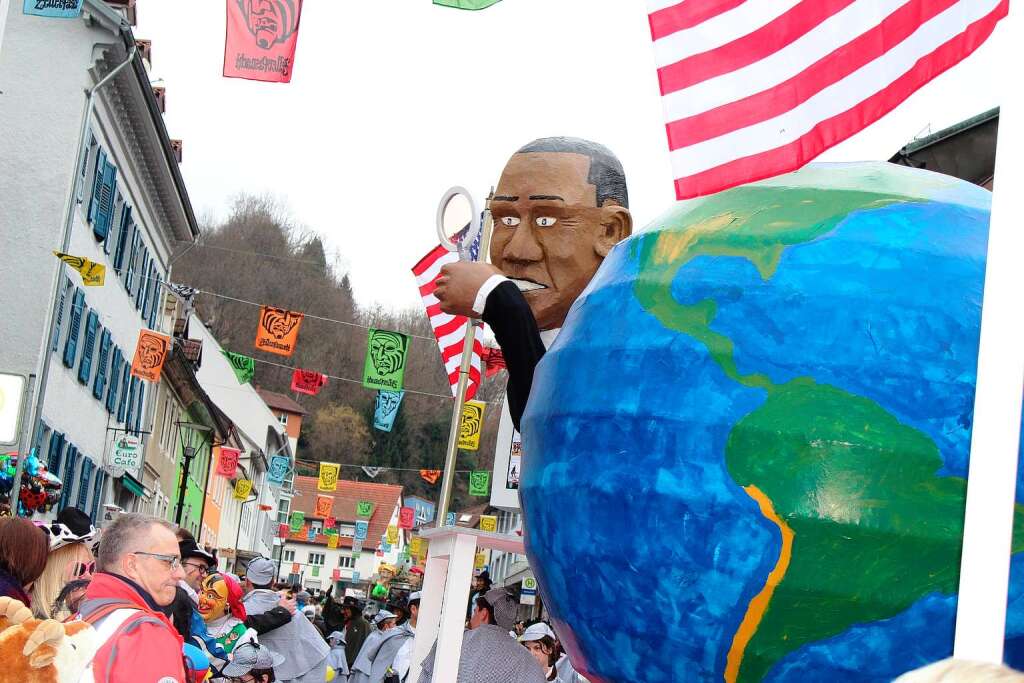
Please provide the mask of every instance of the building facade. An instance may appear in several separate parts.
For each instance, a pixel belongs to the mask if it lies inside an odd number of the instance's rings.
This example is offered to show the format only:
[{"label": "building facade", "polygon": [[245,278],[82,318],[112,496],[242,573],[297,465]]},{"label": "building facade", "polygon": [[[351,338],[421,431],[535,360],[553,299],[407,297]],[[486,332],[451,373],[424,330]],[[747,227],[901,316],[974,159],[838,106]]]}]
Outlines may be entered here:
[{"label": "building facade", "polygon": [[[115,440],[130,434],[146,442],[151,432],[154,386],[129,374],[140,329],[161,329],[162,282],[167,282],[175,249],[196,239],[198,229],[153,89],[126,19],[103,2],[86,0],[81,20],[58,20],[22,14],[22,3],[7,4],[0,65],[0,115],[5,133],[0,137],[0,235],[6,284],[0,291],[0,310],[13,313],[5,318],[5,343],[0,350],[0,370],[34,378],[26,419],[32,427],[28,443],[64,484],[58,508],[76,504],[97,519],[102,505],[115,500],[134,508],[136,498],[143,495],[141,459],[128,468],[112,466],[107,459]],[[53,256],[54,250],[87,258],[106,267],[104,285],[86,287],[80,274]]]}]

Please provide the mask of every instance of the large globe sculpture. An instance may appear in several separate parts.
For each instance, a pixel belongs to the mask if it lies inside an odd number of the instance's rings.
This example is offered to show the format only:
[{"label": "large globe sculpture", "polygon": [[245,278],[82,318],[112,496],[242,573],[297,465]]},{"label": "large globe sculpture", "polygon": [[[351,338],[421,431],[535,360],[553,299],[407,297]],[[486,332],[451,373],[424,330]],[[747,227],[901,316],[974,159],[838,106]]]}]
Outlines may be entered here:
[{"label": "large globe sculpture", "polygon": [[[539,367],[523,425],[525,465],[521,485],[529,555],[556,627],[578,666],[594,681],[888,681],[900,673],[951,655],[952,650],[990,201],[989,192],[951,177],[885,164],[812,165],[800,172],[677,205],[610,253]],[[1007,650],[1011,664],[1024,657],[1024,559],[1014,554]]]}]

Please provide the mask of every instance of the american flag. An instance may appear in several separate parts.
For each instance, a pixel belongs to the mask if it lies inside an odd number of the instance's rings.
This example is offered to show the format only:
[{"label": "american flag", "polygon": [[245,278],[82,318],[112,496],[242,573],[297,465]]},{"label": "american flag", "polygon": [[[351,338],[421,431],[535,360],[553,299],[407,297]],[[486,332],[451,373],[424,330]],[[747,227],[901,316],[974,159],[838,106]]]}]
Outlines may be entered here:
[{"label": "american flag", "polygon": [[677,196],[682,199],[706,195],[741,184],[796,170],[825,150],[846,139],[885,115],[927,82],[964,59],[987,39],[1008,9],[1008,0],[682,0],[648,0],[649,16]]},{"label": "american flag", "polygon": [[[446,314],[441,311],[439,302],[434,293],[441,268],[446,264],[458,261],[458,255],[439,244],[419,261],[412,269],[440,351],[454,396],[458,382],[468,318]],[[478,337],[474,341],[466,400],[473,399],[481,382],[481,355],[483,348]]]}]

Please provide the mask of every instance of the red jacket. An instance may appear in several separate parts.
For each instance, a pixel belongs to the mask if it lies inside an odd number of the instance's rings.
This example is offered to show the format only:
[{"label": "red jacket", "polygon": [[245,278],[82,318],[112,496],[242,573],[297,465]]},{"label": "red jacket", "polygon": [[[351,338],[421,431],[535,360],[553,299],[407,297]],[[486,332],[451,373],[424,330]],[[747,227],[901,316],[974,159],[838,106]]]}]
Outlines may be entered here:
[{"label": "red jacket", "polygon": [[[80,612],[82,619],[87,621],[114,605],[136,609],[138,613],[128,617],[106,642],[101,644],[93,660],[93,680],[97,683],[154,683],[187,682],[182,655],[183,640],[165,615],[152,609],[135,587],[114,575],[99,573],[94,576],[87,590]],[[98,630],[102,630],[103,619],[93,625]]]}]

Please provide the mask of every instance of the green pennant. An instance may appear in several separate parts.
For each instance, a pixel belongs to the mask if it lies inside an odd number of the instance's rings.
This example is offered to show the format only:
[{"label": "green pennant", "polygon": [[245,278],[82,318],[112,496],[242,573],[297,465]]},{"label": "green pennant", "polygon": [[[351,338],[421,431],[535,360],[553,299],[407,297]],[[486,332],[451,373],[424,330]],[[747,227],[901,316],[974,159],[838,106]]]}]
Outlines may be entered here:
[{"label": "green pennant", "polygon": [[304,512],[300,511],[292,511],[290,519],[290,532],[295,533],[301,531],[304,525]]},{"label": "green pennant", "polygon": [[501,0],[434,0],[435,5],[455,8],[467,10],[477,10],[484,9],[493,5]]},{"label": "green pennant", "polygon": [[229,362],[239,383],[244,384],[250,382],[254,375],[255,367],[254,358],[223,350],[222,352]]},{"label": "green pennant", "polygon": [[485,470],[480,471],[473,471],[470,473],[469,490],[469,495],[474,496],[489,496],[490,472]]},{"label": "green pennant", "polygon": [[364,365],[363,386],[371,389],[399,391],[403,388],[404,374],[410,339],[406,334],[386,330],[369,329],[367,351]]},{"label": "green pennant", "polygon": [[320,570],[319,566],[314,565],[312,568],[312,576],[315,577],[319,577]]},{"label": "green pennant", "polygon": [[375,507],[374,503],[370,501],[361,500],[357,502],[356,511],[357,517],[366,518],[371,518]]}]

